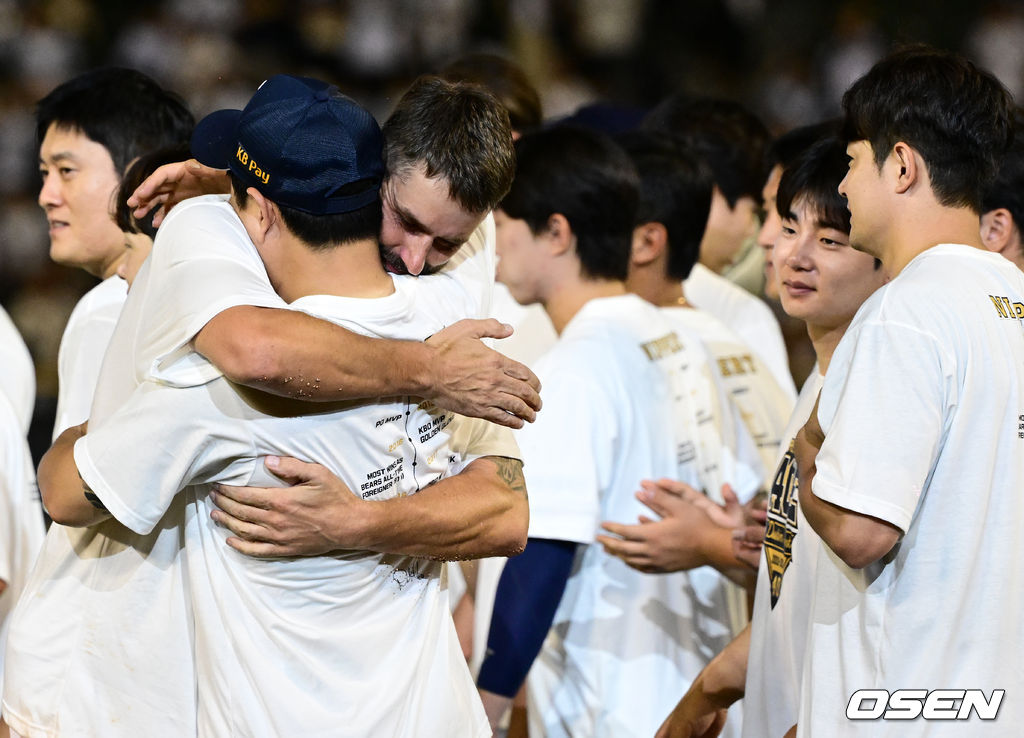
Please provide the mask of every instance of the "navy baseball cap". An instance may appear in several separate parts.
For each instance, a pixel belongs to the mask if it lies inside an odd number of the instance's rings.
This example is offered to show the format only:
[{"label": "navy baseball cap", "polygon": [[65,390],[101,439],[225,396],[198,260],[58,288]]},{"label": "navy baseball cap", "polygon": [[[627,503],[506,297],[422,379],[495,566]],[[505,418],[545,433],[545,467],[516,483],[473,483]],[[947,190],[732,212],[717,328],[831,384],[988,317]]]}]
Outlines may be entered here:
[{"label": "navy baseball cap", "polygon": [[229,169],[244,184],[254,187],[273,202],[314,215],[346,213],[368,205],[378,198],[384,172],[382,135],[379,126],[371,114],[332,85],[315,79],[277,74],[263,83],[243,110],[219,110],[205,117],[195,127],[191,140],[191,153],[202,164],[219,169]]}]

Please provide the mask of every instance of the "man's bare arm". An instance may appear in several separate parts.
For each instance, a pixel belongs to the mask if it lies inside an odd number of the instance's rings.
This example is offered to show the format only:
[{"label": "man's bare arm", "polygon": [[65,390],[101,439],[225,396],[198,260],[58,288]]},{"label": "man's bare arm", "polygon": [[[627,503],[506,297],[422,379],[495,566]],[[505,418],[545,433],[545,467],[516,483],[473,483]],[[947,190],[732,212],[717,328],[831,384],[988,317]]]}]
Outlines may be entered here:
[{"label": "man's bare arm", "polygon": [[195,349],[223,372],[230,381],[277,395],[313,401],[327,401],[370,398],[394,395],[411,395],[430,399],[444,409],[516,428],[533,421],[540,406],[539,381],[530,369],[485,346],[479,338],[503,338],[511,334],[511,329],[495,320],[463,320],[447,328],[423,342],[369,338],[296,311],[238,305],[223,311],[210,320],[194,339]]},{"label": "man's bare arm", "polygon": [[213,518],[236,535],[227,542],[242,553],[260,557],[315,555],[343,549],[368,550],[428,558],[452,560],[519,554],[525,546],[528,524],[528,506],[521,461],[491,455],[473,461],[460,474],[445,478],[413,495],[381,501],[366,501],[354,495],[344,483],[322,466],[285,458],[268,457],[267,469],[294,485],[287,488],[217,487],[214,500],[220,509],[213,512]]},{"label": "man's bare arm", "polygon": [[[371,339],[301,313],[241,305],[224,311],[210,321],[195,338],[196,349],[236,383],[281,396],[321,401],[359,399],[405,394],[431,399],[444,409],[516,428],[533,419],[540,406],[539,383],[530,370],[475,340],[482,337],[505,338],[512,332],[496,321],[460,321],[424,343]],[[182,200],[204,194],[229,192],[230,186],[226,172],[207,167],[193,159],[161,166],[137,188],[128,202],[138,218],[157,206],[156,226],[173,206]]]},{"label": "man's bare arm", "polygon": [[724,725],[725,710],[744,695],[750,643],[750,625],[748,624],[698,675],[676,707],[657,732],[656,738],[694,738],[718,735]]},{"label": "man's bare arm", "polygon": [[73,451],[75,442],[85,434],[87,424],[69,427],[57,438],[40,462],[37,479],[44,506],[51,518],[59,524],[75,527],[82,527],[96,524],[110,517],[102,502],[83,481],[74,460]]}]

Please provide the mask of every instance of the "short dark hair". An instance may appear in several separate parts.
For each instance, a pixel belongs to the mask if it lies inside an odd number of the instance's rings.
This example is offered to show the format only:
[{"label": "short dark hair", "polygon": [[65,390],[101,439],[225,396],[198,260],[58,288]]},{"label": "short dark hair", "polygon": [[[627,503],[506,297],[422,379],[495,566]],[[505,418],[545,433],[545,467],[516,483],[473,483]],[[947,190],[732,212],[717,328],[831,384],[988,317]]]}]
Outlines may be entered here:
[{"label": "short dark hair", "polygon": [[709,166],[716,185],[732,208],[741,197],[748,196],[761,203],[761,191],[767,174],[764,162],[770,134],[759,118],[738,102],[713,98],[693,98],[683,93],[677,93],[665,99],[646,116],[641,124],[643,130],[663,132],[680,138],[688,150],[696,152]]},{"label": "short dark hair", "polygon": [[998,175],[986,186],[982,201],[982,214],[1002,207],[1009,211],[1016,226],[1024,231],[1024,112],[1019,107],[1015,112],[1013,143],[1000,160]]},{"label": "short dark hair", "polygon": [[629,154],[638,173],[640,184],[637,224],[656,222],[664,225],[668,238],[666,276],[682,281],[686,279],[697,261],[711,205],[713,184],[709,169],[699,157],[663,137],[644,132],[632,132],[617,139]]},{"label": "short dark hair", "polygon": [[508,113],[492,94],[476,84],[446,81],[434,75],[418,78],[403,96],[383,127],[387,176],[402,178],[422,165],[428,178],[439,177],[448,183],[450,196],[470,213],[484,213],[494,208],[509,189],[514,170],[514,157]]},{"label": "short dark hair", "polygon": [[104,68],[82,74],[56,87],[37,104],[36,115],[37,136],[40,145],[52,123],[61,128],[78,131],[107,149],[118,173],[123,173],[131,161],[147,152],[188,142],[195,120],[179,96],[163,88],[146,75],[133,69],[117,68]]},{"label": "short dark hair", "polygon": [[790,218],[795,201],[803,199],[817,212],[819,221],[826,226],[850,234],[850,214],[845,199],[838,191],[838,186],[845,176],[848,169],[849,158],[846,154],[846,141],[839,136],[828,136],[816,142],[799,154],[784,171],[779,184],[776,205],[779,215],[784,219]]},{"label": "short dark hair", "polygon": [[836,136],[840,134],[842,126],[842,119],[834,118],[810,125],[798,127],[788,131],[775,138],[768,147],[766,153],[766,174],[776,166],[780,166],[784,169],[788,168],[796,158],[818,140],[830,135]]},{"label": "short dark hair", "polygon": [[933,191],[941,204],[950,207],[968,207],[980,213],[983,187],[997,174],[999,161],[1011,140],[1011,98],[1004,86],[992,75],[958,54],[919,45],[899,49],[880,61],[848,90],[843,97],[844,133],[847,141],[868,141],[873,149],[876,163],[880,169],[896,143],[905,142],[919,153],[925,162]]},{"label": "short dark hair", "polygon": [[440,76],[451,82],[466,82],[481,85],[494,95],[507,111],[512,130],[523,132],[539,127],[543,120],[541,100],[538,91],[531,83],[524,70],[513,62],[499,55],[486,53],[472,53],[458,58],[449,64],[440,72]]},{"label": "short dark hair", "polygon": [[[368,204],[355,210],[337,214],[315,215],[276,203],[285,224],[291,233],[312,250],[326,250],[351,242],[368,239],[376,240],[379,235],[382,216],[381,202],[379,197]],[[229,171],[233,193],[240,208],[244,208],[248,200],[247,185]],[[363,189],[378,186],[376,181],[364,180],[346,185],[338,190],[338,195],[355,194]]]},{"label": "short dark hair", "polygon": [[583,275],[588,278],[626,280],[638,199],[639,180],[629,157],[609,136],[569,125],[556,127],[524,135],[516,144],[516,175],[509,192],[499,206],[509,217],[524,220],[535,235],[546,229],[551,214],[561,214],[566,218],[576,239],[576,251]]},{"label": "short dark hair", "polygon": [[152,223],[157,208],[153,208],[142,220],[135,219],[127,203],[128,199],[144,180],[160,166],[171,163],[184,161],[190,157],[190,150],[187,143],[150,152],[134,160],[127,168],[121,180],[115,202],[115,221],[120,229],[125,232],[144,234],[155,239],[156,229]]}]

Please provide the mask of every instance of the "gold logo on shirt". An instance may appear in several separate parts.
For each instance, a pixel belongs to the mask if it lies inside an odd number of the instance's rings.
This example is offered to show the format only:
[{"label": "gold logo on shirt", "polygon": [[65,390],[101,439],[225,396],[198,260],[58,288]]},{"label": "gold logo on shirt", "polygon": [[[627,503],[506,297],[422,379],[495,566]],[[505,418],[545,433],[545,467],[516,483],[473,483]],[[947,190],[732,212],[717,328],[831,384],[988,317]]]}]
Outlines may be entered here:
[{"label": "gold logo on shirt", "polygon": [[1007,296],[999,296],[989,295],[990,298],[1000,318],[1009,319],[1019,319],[1024,318],[1024,302],[1012,301]]},{"label": "gold logo on shirt", "polygon": [[764,549],[769,577],[771,601],[771,607],[774,608],[779,598],[784,574],[791,562],[793,541],[797,533],[797,509],[799,489],[798,482],[798,473],[793,441],[779,464],[769,495],[764,545]]}]

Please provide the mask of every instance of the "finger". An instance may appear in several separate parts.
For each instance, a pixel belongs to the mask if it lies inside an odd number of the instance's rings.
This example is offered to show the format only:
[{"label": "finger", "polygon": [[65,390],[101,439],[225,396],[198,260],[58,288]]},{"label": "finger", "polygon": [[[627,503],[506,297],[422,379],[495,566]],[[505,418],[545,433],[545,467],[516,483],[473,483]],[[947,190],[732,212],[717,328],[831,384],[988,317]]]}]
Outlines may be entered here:
[{"label": "finger", "polygon": [[750,512],[750,516],[753,520],[758,522],[763,525],[767,522],[767,510],[763,509],[756,509],[751,511]]},{"label": "finger", "polygon": [[534,392],[539,392],[541,387],[539,379],[532,370],[525,365],[508,357],[501,354],[504,360],[501,365],[502,370],[506,375],[529,385]]},{"label": "finger", "polygon": [[[264,460],[265,467],[274,475],[293,486],[307,484],[321,484],[324,478],[324,467],[319,464],[303,461],[290,457],[268,456]],[[268,488],[266,496],[272,494]]]},{"label": "finger", "polygon": [[228,529],[235,535],[246,541],[250,541],[267,542],[266,529],[259,525],[227,514],[219,510],[213,510],[210,517],[219,525]]},{"label": "finger", "polygon": [[650,524],[656,522],[654,519],[650,518],[645,515],[639,515],[638,520],[640,524]]},{"label": "finger", "polygon": [[640,529],[640,525],[629,525],[606,521],[601,524],[601,528],[610,532],[626,540],[641,541],[647,538]]},{"label": "finger", "polygon": [[533,412],[540,410],[542,406],[542,401],[538,389],[530,382],[524,379],[515,378],[506,373],[502,375],[497,384],[501,392],[508,396],[510,396],[529,408]]},{"label": "finger", "polygon": [[215,505],[232,515],[244,519],[252,519],[257,510],[269,510],[268,489],[252,487],[236,487],[216,484],[211,491],[211,497]]},{"label": "finger", "polygon": [[494,318],[487,319],[465,319],[455,323],[453,327],[460,333],[461,337],[478,339],[487,338],[494,338],[501,339],[511,336],[513,332],[513,327]]},{"label": "finger", "polygon": [[[145,200],[138,200],[134,197],[128,201],[128,205],[133,208],[132,213],[135,218],[141,220],[154,208],[162,209],[169,196],[166,194],[157,194]],[[159,209],[154,215],[154,220],[159,213]],[[133,201],[137,201],[139,204],[133,206]]]},{"label": "finger", "polygon": [[175,162],[160,166],[141,183],[132,194],[127,202],[130,207],[143,206],[159,192],[170,183],[179,181],[184,174],[185,162]]},{"label": "finger", "polygon": [[671,517],[678,517],[685,513],[685,509],[682,505],[691,504],[657,487],[648,489],[644,489],[636,494],[637,499],[662,518]]},{"label": "finger", "polygon": [[682,481],[666,478],[662,478],[653,483],[665,492],[689,500],[700,497],[704,497],[704,494]]},{"label": "finger", "polygon": [[499,407],[482,408],[478,408],[476,412],[464,412],[460,414],[469,415],[490,421],[496,424],[515,429],[522,428],[525,424],[524,420],[518,416],[509,413]]},{"label": "finger", "polygon": [[640,543],[622,540],[607,536],[598,535],[595,540],[603,546],[606,553],[635,563],[648,564],[650,560],[649,550],[646,543]]},{"label": "finger", "polygon": [[723,499],[727,505],[733,505],[731,504],[739,505],[739,501],[737,495],[731,486],[727,483],[722,485],[721,492]]},{"label": "finger", "polygon": [[[500,406],[507,412],[528,422],[533,422],[536,418],[536,410],[518,396],[510,394],[504,394],[499,402]],[[539,400],[538,396],[530,390],[531,393]]]},{"label": "finger", "polygon": [[226,540],[228,546],[245,555],[257,558],[270,558],[290,556],[293,555],[289,548],[275,543],[247,541],[240,538],[231,537]]},{"label": "finger", "polygon": [[162,203],[155,212],[151,221],[152,225],[154,229],[159,228],[165,218],[167,213],[167,209]]}]

